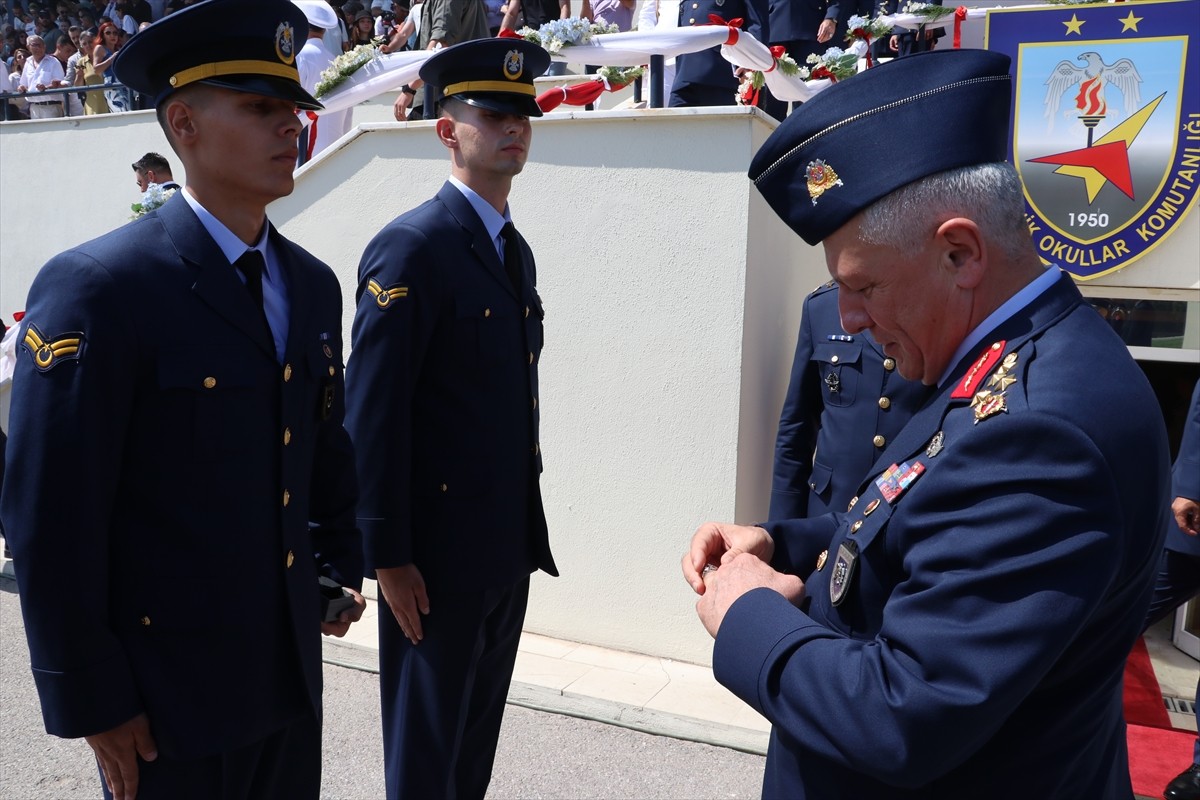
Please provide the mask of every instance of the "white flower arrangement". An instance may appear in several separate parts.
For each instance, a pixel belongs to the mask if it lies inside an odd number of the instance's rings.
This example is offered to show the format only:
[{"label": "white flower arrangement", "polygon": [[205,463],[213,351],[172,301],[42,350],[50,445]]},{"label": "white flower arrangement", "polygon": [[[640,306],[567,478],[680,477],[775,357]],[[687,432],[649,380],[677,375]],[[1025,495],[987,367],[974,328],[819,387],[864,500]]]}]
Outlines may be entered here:
[{"label": "white flower arrangement", "polygon": [[[955,9],[950,7],[945,7],[929,3],[917,2],[908,2],[901,11],[901,13],[914,15],[929,21],[935,21],[951,15],[955,13]],[[1088,0],[1080,0],[1085,3]]]},{"label": "white flower arrangement", "polygon": [[584,19],[572,18],[554,20],[542,25],[536,31],[526,26],[517,32],[520,37],[541,46],[553,55],[559,53],[564,47],[587,44],[596,35],[617,33],[621,31],[616,24],[601,25]]},{"label": "white flower arrangement", "polygon": [[376,39],[372,43],[359,45],[336,57],[328,68],[322,71],[320,78],[315,90],[315,95],[318,99],[326,95],[344,82],[353,74],[379,56],[380,52],[378,48],[383,39]]},{"label": "white flower arrangement", "polygon": [[[735,94],[735,99],[738,105],[757,105],[761,90],[765,84],[765,75],[763,71],[750,71],[744,75]],[[805,67],[800,66],[781,46],[774,46],[770,48],[775,61],[775,67],[780,73],[790,76],[799,75],[801,80],[808,80],[811,72]]]},{"label": "white flower arrangement", "polygon": [[598,69],[597,74],[607,83],[610,88],[617,88],[625,86],[642,77],[645,72],[645,67],[636,67],[626,68],[605,66]]},{"label": "white flower arrangement", "polygon": [[160,207],[175,194],[177,189],[173,187],[165,190],[161,184],[151,183],[143,194],[141,202],[132,204],[131,209],[133,213],[130,219],[136,219]]},{"label": "white flower arrangement", "polygon": [[891,35],[892,26],[883,22],[877,18],[871,19],[858,15],[853,15],[848,19],[845,39],[848,43],[857,40],[862,40],[869,43],[882,37]]},{"label": "white flower arrangement", "polygon": [[837,47],[829,47],[825,53],[820,55],[812,54],[807,57],[807,63],[814,65],[810,72],[810,77],[816,79],[827,78],[834,82],[855,75],[858,70],[858,55],[852,51],[845,51]]}]

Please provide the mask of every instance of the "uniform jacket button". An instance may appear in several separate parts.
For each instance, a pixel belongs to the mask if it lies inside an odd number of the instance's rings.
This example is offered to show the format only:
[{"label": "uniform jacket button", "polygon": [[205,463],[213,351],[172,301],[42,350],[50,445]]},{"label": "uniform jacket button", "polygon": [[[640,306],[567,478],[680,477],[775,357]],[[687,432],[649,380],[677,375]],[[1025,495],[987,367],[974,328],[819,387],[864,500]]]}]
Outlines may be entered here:
[{"label": "uniform jacket button", "polygon": [[217,383],[216,378],[209,376],[211,377],[206,377],[203,381],[203,386],[207,389],[211,389],[215,387]]},{"label": "uniform jacket button", "polygon": [[872,441],[875,447],[882,448],[886,444],[886,440],[884,436],[880,435],[875,435]]},{"label": "uniform jacket button", "polygon": [[285,428],[283,436],[283,443],[285,446],[289,445],[292,437],[292,435],[289,428]]},{"label": "uniform jacket button", "polygon": [[293,565],[295,560],[295,556],[293,551],[289,550],[286,555],[286,568],[290,569]]},{"label": "uniform jacket button", "polygon": [[884,369],[888,371],[893,371],[895,368],[895,360],[889,357],[884,359],[883,364]]},{"label": "uniform jacket button", "polygon": [[151,625],[151,619],[147,616],[143,616],[139,619],[142,626],[147,626],[147,627]]},{"label": "uniform jacket button", "polygon": [[888,409],[891,404],[890,398],[883,396],[879,398],[878,404],[881,409]]},{"label": "uniform jacket button", "polygon": [[283,372],[283,380],[286,382],[290,381],[292,374],[293,370],[292,365],[289,363],[285,364]]},{"label": "uniform jacket button", "polygon": [[284,490],[282,498],[282,503],[285,508],[290,502],[290,493],[288,490]]}]

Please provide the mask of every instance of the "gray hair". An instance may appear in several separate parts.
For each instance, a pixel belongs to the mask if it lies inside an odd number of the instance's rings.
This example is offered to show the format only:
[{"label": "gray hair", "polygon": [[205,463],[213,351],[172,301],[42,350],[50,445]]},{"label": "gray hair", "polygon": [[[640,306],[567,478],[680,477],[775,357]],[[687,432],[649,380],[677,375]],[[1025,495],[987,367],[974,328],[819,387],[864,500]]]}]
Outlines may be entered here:
[{"label": "gray hair", "polygon": [[968,166],[937,173],[897,189],[869,206],[863,213],[859,238],[869,244],[888,247],[903,252],[920,248],[939,223],[954,216],[968,218],[977,224],[986,239],[1013,261],[1025,259],[1034,252],[1026,219],[1021,180],[1012,164],[1003,162]]}]

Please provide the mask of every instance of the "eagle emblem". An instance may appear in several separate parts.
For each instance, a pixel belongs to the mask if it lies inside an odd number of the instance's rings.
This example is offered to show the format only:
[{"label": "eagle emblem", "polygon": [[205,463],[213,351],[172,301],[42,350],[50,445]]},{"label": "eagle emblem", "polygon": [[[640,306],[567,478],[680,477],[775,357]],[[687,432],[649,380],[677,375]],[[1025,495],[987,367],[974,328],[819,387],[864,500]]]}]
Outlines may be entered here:
[{"label": "eagle emblem", "polygon": [[506,53],[504,61],[504,76],[509,80],[519,80],[523,74],[524,60],[524,54],[517,50],[511,50]]},{"label": "eagle emblem", "polygon": [[281,22],[277,28],[275,35],[275,46],[277,55],[281,62],[289,65],[293,63],[295,58],[295,36],[293,26],[288,22]]},{"label": "eagle emblem", "polygon": [[41,372],[47,372],[62,361],[79,360],[85,338],[83,332],[71,332],[62,334],[55,338],[46,338],[35,325],[29,324],[23,342],[23,347],[31,355],[36,369]]},{"label": "eagle emblem", "polygon": [[1110,85],[1119,91],[1123,99],[1123,116],[1127,118],[1135,113],[1141,105],[1140,88],[1143,81],[1133,61],[1124,57],[1111,64],[1105,64],[1099,52],[1089,51],[1078,55],[1076,60],[1084,63],[1084,67],[1079,67],[1067,60],[1060,61],[1053,69],[1046,81],[1045,116],[1048,131],[1052,131],[1064,97],[1071,91],[1076,91],[1073,108],[1065,112],[1064,116],[1078,115],[1087,127],[1093,128],[1109,114],[1106,91]]},{"label": "eagle emblem", "polygon": [[376,280],[372,279],[368,281],[367,288],[368,292],[373,296],[378,307],[385,310],[389,307],[393,301],[399,298],[407,297],[408,293],[408,287],[398,285],[386,288],[382,287]]}]

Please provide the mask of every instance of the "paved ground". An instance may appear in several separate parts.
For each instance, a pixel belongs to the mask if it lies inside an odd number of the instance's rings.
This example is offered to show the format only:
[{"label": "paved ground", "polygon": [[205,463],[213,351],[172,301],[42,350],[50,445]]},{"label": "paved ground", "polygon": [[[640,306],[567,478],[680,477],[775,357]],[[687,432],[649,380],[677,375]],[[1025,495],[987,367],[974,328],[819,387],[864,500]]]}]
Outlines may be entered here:
[{"label": "paved ground", "polygon": [[[759,793],[764,758],[737,751],[637,732],[596,722],[508,706],[489,798],[755,798]],[[81,741],[60,740],[43,732],[18,605],[11,580],[0,580],[0,800],[92,800],[99,796],[98,778],[88,747]],[[382,747],[379,729],[377,674],[325,665],[325,741],[323,797],[332,800],[365,800],[382,797]]]}]

